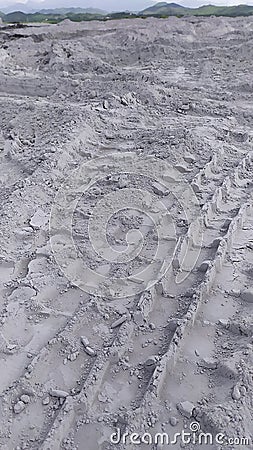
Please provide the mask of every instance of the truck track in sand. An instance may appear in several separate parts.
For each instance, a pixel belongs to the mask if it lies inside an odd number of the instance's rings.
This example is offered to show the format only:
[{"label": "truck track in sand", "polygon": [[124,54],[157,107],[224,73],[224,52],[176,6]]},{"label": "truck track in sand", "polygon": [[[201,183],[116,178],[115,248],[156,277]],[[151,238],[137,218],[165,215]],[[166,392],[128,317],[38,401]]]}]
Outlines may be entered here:
[{"label": "truck track in sand", "polygon": [[[197,421],[204,432],[223,433],[230,438],[252,438],[252,325],[253,221],[252,198],[253,176],[252,122],[253,112],[250,98],[252,85],[252,18],[172,19],[164,20],[153,19],[56,25],[24,28],[20,37],[11,38],[15,30],[0,31],[0,100],[1,118],[0,141],[0,193],[1,197],[0,266],[0,352],[2,370],[0,388],[0,447],[4,449],[81,450],[135,449],[130,441],[113,445],[109,437],[115,430],[157,433],[164,432],[171,436]],[[134,265],[121,267],[105,264],[102,258],[93,255],[87,237],[87,218],[97,202],[111,191],[118,195],[126,186],[150,192],[170,208],[175,228],[175,239],[167,236],[168,253],[173,254],[172,263],[162,280],[134,296],[121,299],[89,294],[76,287],[57,264],[50,243],[49,218],[56,196],[72,172],[84,163],[94,162],[96,157],[125,154],[134,153],[141,159],[150,156],[175,168],[181,179],[193,191],[196,201],[189,199],[191,219],[187,220],[177,201],[169,193],[151,185],[141,173],[134,178],[109,178],[90,190],[76,208],[73,223],[74,240],[93,268],[108,276],[125,275]],[[110,243],[123,246],[127,232],[139,225],[148,240],[139,264],[151,258],[157,242],[150,224],[142,221],[131,212],[123,217],[117,213],[108,226]],[[215,443],[210,448],[233,450],[235,446]],[[191,442],[186,448],[203,448]],[[242,443],[235,448],[252,448]],[[143,443],[137,447],[143,450],[149,447]],[[148,448],[164,448],[153,444]]]}]

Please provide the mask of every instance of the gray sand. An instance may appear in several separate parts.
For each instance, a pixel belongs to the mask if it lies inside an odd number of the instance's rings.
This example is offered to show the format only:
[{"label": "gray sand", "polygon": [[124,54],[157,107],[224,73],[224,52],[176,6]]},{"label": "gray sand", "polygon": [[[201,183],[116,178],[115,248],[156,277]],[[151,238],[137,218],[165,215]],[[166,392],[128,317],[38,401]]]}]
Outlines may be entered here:
[{"label": "gray sand", "polygon": [[[195,18],[162,20],[149,18],[106,22],[73,23],[12,29],[0,26],[0,191],[1,195],[0,238],[0,348],[1,354],[0,449],[85,450],[135,449],[134,442],[110,444],[110,435],[118,429],[129,432],[167,433],[172,439],[176,432],[202,429],[213,436],[213,444],[176,443],[175,449],[249,448],[253,433],[252,369],[253,363],[253,224],[252,191],[253,155],[252,150],[253,18]],[[139,450],[167,447],[141,442]],[[222,442],[214,441],[217,432],[225,436]]]}]

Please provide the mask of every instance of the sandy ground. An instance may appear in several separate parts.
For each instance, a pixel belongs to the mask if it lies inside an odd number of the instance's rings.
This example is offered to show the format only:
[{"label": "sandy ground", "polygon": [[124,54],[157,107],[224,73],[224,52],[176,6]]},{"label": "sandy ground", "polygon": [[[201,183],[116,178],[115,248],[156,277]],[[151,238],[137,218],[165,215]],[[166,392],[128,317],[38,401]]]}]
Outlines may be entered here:
[{"label": "sandy ground", "polygon": [[[30,27],[21,29],[0,28],[0,191],[1,195],[0,258],[0,349],[1,353],[0,448],[6,450],[32,449],[101,450],[181,448],[194,449],[250,449],[253,436],[253,354],[253,263],[252,154],[253,19],[197,18],[171,20],[145,19],[75,24],[67,21],[59,25]],[[166,433],[171,438],[183,430],[190,432],[190,441],[184,442],[180,436],[175,444],[153,439],[156,433]],[[137,445],[131,435],[112,444],[110,435],[118,429],[123,433],[138,432],[142,442]],[[206,444],[199,440],[199,430],[210,433],[213,441]]]}]

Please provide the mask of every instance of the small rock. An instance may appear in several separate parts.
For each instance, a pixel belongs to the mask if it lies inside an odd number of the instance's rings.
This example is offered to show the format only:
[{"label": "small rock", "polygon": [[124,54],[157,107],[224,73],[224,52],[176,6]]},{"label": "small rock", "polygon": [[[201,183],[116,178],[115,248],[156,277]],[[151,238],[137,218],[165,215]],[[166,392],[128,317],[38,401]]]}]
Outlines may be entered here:
[{"label": "small rock", "polygon": [[176,170],[177,170],[181,173],[184,173],[189,172],[189,171],[186,166],[182,163],[181,164],[177,164],[174,166]]},{"label": "small rock", "polygon": [[106,109],[110,108],[109,107],[109,104],[107,100],[104,100],[103,104],[103,108]]},{"label": "small rock", "polygon": [[196,161],[196,159],[194,155],[190,153],[185,153],[183,157],[186,162],[188,163],[192,163]]},{"label": "small rock", "polygon": [[69,360],[72,362],[76,360],[79,354],[78,352],[75,352],[69,355]]},{"label": "small rock", "polygon": [[235,297],[240,297],[240,290],[234,289],[233,288],[230,292],[230,296],[231,295]]},{"label": "small rock", "polygon": [[98,398],[99,402],[106,403],[107,403],[108,399],[108,398],[105,394],[101,393],[98,395]]},{"label": "small rock", "polygon": [[111,326],[112,330],[113,329],[121,325],[127,320],[127,316],[125,315],[122,316],[122,317],[118,319],[114,322],[113,323]]},{"label": "small rock", "polygon": [[136,324],[140,326],[142,323],[143,325],[144,320],[143,315],[141,312],[142,311],[136,311],[133,315],[133,319]]},{"label": "small rock", "polygon": [[235,400],[239,400],[241,397],[241,393],[238,386],[239,385],[235,385],[232,392],[232,398]]},{"label": "small rock", "polygon": [[126,98],[122,97],[121,100],[121,104],[125,106],[128,106],[128,102]]},{"label": "small rock", "polygon": [[52,390],[50,393],[51,396],[54,397],[61,398],[65,398],[69,396],[69,393],[65,391],[61,390]]},{"label": "small rock", "polygon": [[118,183],[118,187],[121,189],[127,187],[128,183],[128,178],[126,176],[122,175],[119,178]]},{"label": "small rock", "polygon": [[247,390],[245,386],[244,385],[240,387],[240,391],[242,396],[245,396],[247,394]]},{"label": "small rock", "polygon": [[190,298],[192,298],[194,294],[195,293],[193,289],[190,289],[185,292],[185,297]]},{"label": "small rock", "polygon": [[85,352],[90,356],[96,356],[96,354],[95,350],[88,346],[85,347]]},{"label": "small rock", "polygon": [[158,360],[157,356],[151,356],[145,361],[144,366],[147,367],[152,367],[156,365],[158,361]]},{"label": "small rock", "polygon": [[230,358],[223,361],[219,364],[219,370],[222,376],[226,377],[227,378],[236,378],[238,375],[237,364],[238,364],[240,360],[239,356],[238,359],[234,354],[233,357]]},{"label": "small rock", "polygon": [[25,408],[25,403],[21,401],[19,401],[14,405],[13,409],[16,414],[18,414],[22,412]]},{"label": "small rock", "polygon": [[182,415],[187,418],[191,418],[192,416],[193,411],[195,407],[196,406],[192,403],[188,401],[186,401],[179,403],[177,406],[177,408]]},{"label": "small rock", "polygon": [[31,219],[30,221],[30,225],[34,228],[40,228],[44,226],[47,223],[48,219],[48,218],[43,210],[39,209],[38,209]]},{"label": "small rock", "polygon": [[175,417],[170,417],[169,421],[170,425],[174,427],[175,426],[178,424],[178,419]]},{"label": "small rock", "polygon": [[173,269],[178,270],[180,269],[180,264],[179,259],[175,257],[172,261],[172,265]]},{"label": "small rock", "polygon": [[229,327],[229,321],[225,319],[219,319],[218,323],[224,327],[227,328]]},{"label": "small rock", "polygon": [[199,363],[198,361],[198,365],[204,368],[209,369],[216,369],[217,367],[217,361],[215,359],[211,358],[203,358]]},{"label": "small rock", "polygon": [[248,290],[241,291],[241,296],[242,300],[248,303],[253,303],[253,289],[246,289]]},{"label": "small rock", "polygon": [[20,399],[23,403],[28,404],[30,403],[30,396],[26,394],[22,394],[24,395],[21,395]]},{"label": "small rock", "polygon": [[198,267],[198,271],[204,273],[208,270],[210,263],[210,261],[203,261],[201,265]]},{"label": "small rock", "polygon": [[42,404],[44,405],[48,405],[50,403],[50,399],[49,396],[47,396],[42,400]]},{"label": "small rock", "polygon": [[89,346],[89,339],[87,337],[83,336],[81,336],[81,342],[84,346],[85,347]]},{"label": "small rock", "polygon": [[181,110],[185,111],[189,111],[190,107],[190,104],[185,104],[181,105],[180,109],[181,107]]},{"label": "small rock", "polygon": [[153,187],[155,194],[160,195],[162,196],[166,194],[168,190],[166,186],[164,186],[161,184],[157,182],[154,182],[153,185]]},{"label": "small rock", "polygon": [[197,195],[197,193],[201,193],[201,189],[199,185],[198,187],[198,184],[194,182],[193,181],[191,185],[193,190]]},{"label": "small rock", "polygon": [[17,348],[17,345],[13,344],[9,344],[7,347],[8,350],[12,352],[13,351]]}]

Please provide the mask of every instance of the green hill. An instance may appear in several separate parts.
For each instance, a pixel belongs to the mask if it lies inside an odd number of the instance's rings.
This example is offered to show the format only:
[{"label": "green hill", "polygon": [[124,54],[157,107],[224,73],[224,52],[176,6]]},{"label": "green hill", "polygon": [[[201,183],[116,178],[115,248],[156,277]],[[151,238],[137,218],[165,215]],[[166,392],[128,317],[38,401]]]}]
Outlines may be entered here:
[{"label": "green hill", "polygon": [[159,2],[153,6],[146,9],[140,12],[140,14],[145,16],[148,15],[173,15],[184,14],[184,12],[188,9],[184,7],[175,3],[173,3]]},{"label": "green hill", "polygon": [[130,19],[138,17],[142,17],[145,18],[150,16],[159,17],[164,17],[175,16],[179,17],[188,16],[226,16],[230,17],[243,16],[248,16],[253,15],[253,6],[245,5],[229,6],[231,7],[221,6],[207,5],[196,8],[187,8],[175,3],[159,2],[153,6],[144,10],[139,13],[121,12],[107,14],[103,11],[90,8],[86,9],[78,8],[60,8],[52,10],[45,10],[35,13],[24,13],[20,11],[17,11],[7,14],[0,12],[0,18],[6,23],[58,23],[66,19],[76,22],[96,20],[107,20],[127,18]]},{"label": "green hill", "polygon": [[44,9],[40,10],[39,13],[44,14],[64,14],[64,15],[69,13],[76,14],[89,14],[102,15],[106,15],[107,13],[108,12],[99,9],[93,8],[83,8],[75,7],[71,7],[69,8],[62,8]]},{"label": "green hill", "polygon": [[19,12],[14,12],[7,14],[2,17],[3,22],[8,23],[59,23],[65,19],[69,19],[74,22],[88,21],[93,20],[102,20],[104,16],[99,14],[95,14],[81,13],[78,14],[70,12],[66,14],[43,14],[39,12],[37,13],[32,13],[28,14],[18,11]]},{"label": "green hill", "polygon": [[253,15],[253,6],[245,5],[229,6],[231,7],[222,6],[208,5],[202,6],[198,8],[187,8],[177,4],[173,3],[168,3],[162,2],[155,5],[140,12],[139,14],[143,16],[183,16],[187,15],[198,16],[209,16],[213,15],[218,16],[226,16],[230,17],[241,16],[246,16]]},{"label": "green hill", "polygon": [[3,17],[3,21],[9,23],[22,23],[27,22],[27,17],[28,15],[20,11],[16,11],[18,12],[14,12],[4,15]]}]

